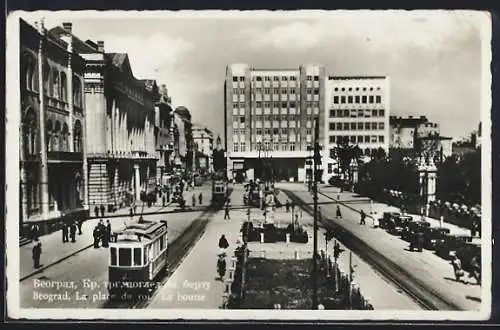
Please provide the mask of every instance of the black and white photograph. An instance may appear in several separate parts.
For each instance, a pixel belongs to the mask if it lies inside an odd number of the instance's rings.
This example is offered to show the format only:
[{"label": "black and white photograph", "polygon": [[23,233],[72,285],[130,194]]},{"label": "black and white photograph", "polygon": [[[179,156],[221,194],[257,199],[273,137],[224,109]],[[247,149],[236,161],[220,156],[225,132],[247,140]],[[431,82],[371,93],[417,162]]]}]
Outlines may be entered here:
[{"label": "black and white photograph", "polygon": [[6,87],[6,233],[7,315],[12,319],[159,320],[456,320],[485,320],[490,317],[492,300],[491,213],[491,18],[487,12],[464,10],[394,10],[212,11],[12,11],[7,18]]}]

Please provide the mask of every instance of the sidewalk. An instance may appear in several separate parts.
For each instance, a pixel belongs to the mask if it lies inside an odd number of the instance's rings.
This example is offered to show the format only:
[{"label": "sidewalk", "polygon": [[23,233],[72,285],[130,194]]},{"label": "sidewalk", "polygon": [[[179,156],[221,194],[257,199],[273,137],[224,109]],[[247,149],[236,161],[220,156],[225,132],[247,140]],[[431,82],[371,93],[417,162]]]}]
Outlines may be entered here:
[{"label": "sidewalk", "polygon": [[[213,215],[202,236],[168,280],[166,284],[161,288],[149,304],[147,308],[175,308],[184,309],[188,308],[209,309],[218,309],[222,307],[225,284],[218,279],[217,266],[218,241],[223,233],[229,242],[228,254],[232,256],[241,226],[246,217],[246,210],[233,210],[230,214],[231,220],[224,220],[224,211],[222,210]],[[238,195],[239,190],[235,190],[232,198],[241,200],[242,196]],[[226,278],[230,267],[230,260],[226,260],[227,265]]]},{"label": "sidewalk", "polygon": [[[59,262],[71,256],[92,246],[93,244],[93,230],[96,224],[99,222],[100,218],[93,218],[82,223],[82,235],[78,235],[78,230],[76,237],[76,242],[62,243],[62,231],[58,230],[48,235],[41,236],[38,240],[42,243],[41,266],[38,270],[33,267],[32,252],[33,242],[20,247],[20,280],[40,272],[49,266]],[[113,231],[118,231],[131,221],[127,212],[127,216],[117,217],[103,218],[104,223],[109,219]],[[136,214],[133,221],[137,221],[139,217]],[[174,209],[171,205],[163,209]]]},{"label": "sidewalk", "polygon": [[[401,212],[399,208],[382,203],[376,202],[370,203],[368,198],[360,196],[358,194],[350,192],[344,192],[340,193],[338,188],[332,187],[322,187],[320,192],[332,198],[336,201],[338,201],[346,207],[358,212],[362,210],[367,214],[367,222],[373,221],[373,219],[378,226],[378,220],[382,217],[384,212]],[[443,228],[447,228],[450,229],[450,234],[455,235],[471,235],[470,229],[458,226],[454,224],[446,222],[443,222]],[[424,216],[424,219],[430,223],[432,227],[440,227],[440,221],[433,218]],[[423,217],[420,215],[407,213],[407,215],[412,216],[414,220],[419,220]],[[361,200],[351,203],[345,201],[351,201],[357,199]],[[340,197],[339,201],[336,197]]]}]

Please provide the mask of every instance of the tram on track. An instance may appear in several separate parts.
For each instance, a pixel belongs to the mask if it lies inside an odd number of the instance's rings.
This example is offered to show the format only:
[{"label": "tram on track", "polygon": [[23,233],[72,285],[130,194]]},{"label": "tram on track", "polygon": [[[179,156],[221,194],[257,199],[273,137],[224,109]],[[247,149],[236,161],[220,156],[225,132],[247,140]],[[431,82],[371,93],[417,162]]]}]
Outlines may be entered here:
[{"label": "tram on track", "polygon": [[123,293],[132,294],[140,294],[152,291],[156,284],[155,279],[162,273],[166,273],[168,265],[167,259],[168,253],[168,229],[166,221],[155,221],[141,220],[137,223],[131,224],[127,226],[121,232],[115,233],[115,239],[109,243],[108,291],[112,298],[119,298]]},{"label": "tram on track", "polygon": [[228,188],[227,181],[222,173],[215,173],[213,177],[212,184],[212,206],[216,208],[220,208],[223,207],[225,202],[226,202],[228,195]]}]

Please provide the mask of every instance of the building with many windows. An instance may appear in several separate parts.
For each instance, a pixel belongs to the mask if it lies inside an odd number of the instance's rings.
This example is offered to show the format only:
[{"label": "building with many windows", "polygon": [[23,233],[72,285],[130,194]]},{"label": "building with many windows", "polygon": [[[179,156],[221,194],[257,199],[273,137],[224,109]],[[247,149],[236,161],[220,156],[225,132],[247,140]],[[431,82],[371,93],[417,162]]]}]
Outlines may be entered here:
[{"label": "building with many windows", "polygon": [[[87,125],[86,124],[89,204],[91,208],[102,205],[112,208],[118,208],[141,199],[141,193],[152,193],[156,185],[156,156],[154,131],[155,117],[155,104],[158,99],[158,88],[155,81],[134,78],[127,53],[105,53],[104,42],[83,41],[72,35],[73,49],[86,60],[84,89]],[[71,23],[64,23],[62,27],[55,27],[50,32],[55,35],[71,34]]]},{"label": "building with many windows", "polygon": [[156,103],[155,110],[155,139],[157,163],[156,179],[158,184],[164,184],[164,177],[173,171],[172,155],[174,150],[174,116],[170,98],[166,86],[162,85],[159,90],[159,98]]},{"label": "building with many windows", "polygon": [[[325,71],[324,67],[317,65],[306,65],[291,69],[257,69],[245,64],[234,64],[226,67],[225,88],[225,148],[227,152],[227,177],[239,181],[261,178],[280,180],[306,181],[306,162],[310,154],[308,147],[313,145],[314,129],[314,120],[318,119],[321,128],[323,127]],[[324,134],[322,128],[320,134]]]},{"label": "building with many windows", "polygon": [[76,220],[80,217],[85,217],[87,208],[85,149],[85,124],[86,114],[83,93],[83,83],[85,62],[74,50],[70,32],[58,35],[48,32],[41,21],[34,27],[20,19],[20,88],[21,102],[20,106],[21,122],[20,157],[20,229],[34,222],[38,222],[43,233],[49,229],[51,222],[66,218]]},{"label": "building with many windows", "polygon": [[211,130],[206,127],[201,126],[197,125],[193,125],[192,131],[194,147],[195,157],[195,170],[203,174],[208,174],[213,172],[213,134]]},{"label": "building with many windows", "polygon": [[381,148],[388,152],[389,146],[390,85],[389,76],[329,76],[326,80],[326,106],[324,126],[324,145],[328,146],[323,154],[323,162],[328,167],[323,176],[324,181],[333,175],[338,161],[332,157],[330,150],[336,148],[342,140],[348,140],[350,145],[357,145],[367,157],[375,150]]}]

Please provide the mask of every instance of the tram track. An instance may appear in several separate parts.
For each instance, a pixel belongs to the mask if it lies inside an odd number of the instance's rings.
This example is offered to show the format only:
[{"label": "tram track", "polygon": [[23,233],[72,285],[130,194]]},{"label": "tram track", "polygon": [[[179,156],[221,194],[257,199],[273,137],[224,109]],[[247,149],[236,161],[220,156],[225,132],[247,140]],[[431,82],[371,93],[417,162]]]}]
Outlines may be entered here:
[{"label": "tram track", "polygon": [[[346,229],[342,226],[332,221],[325,221],[324,219],[319,221],[323,227],[334,231],[336,237],[340,242],[364,261],[370,265],[382,276],[389,282],[406,294],[425,310],[463,310],[454,303],[447,300],[434,290],[430,288],[409,272],[370,246],[350,231]],[[282,189],[283,192],[297,205],[304,209],[305,212],[311,215],[315,214],[311,203],[303,203],[302,199],[290,190]],[[323,196],[333,201],[338,202],[326,194],[320,193]]]}]

